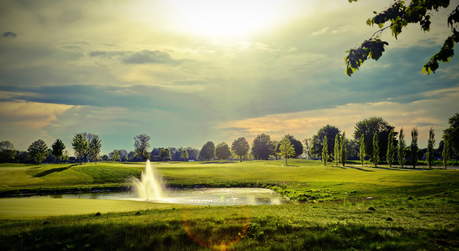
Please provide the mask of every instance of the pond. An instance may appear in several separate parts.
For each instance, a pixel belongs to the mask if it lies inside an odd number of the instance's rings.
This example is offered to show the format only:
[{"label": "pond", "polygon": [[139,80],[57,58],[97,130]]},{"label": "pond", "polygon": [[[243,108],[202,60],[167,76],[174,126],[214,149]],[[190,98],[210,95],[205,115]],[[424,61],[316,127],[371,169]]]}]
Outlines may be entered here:
[{"label": "pond", "polygon": [[[219,206],[226,205],[273,205],[282,204],[288,202],[281,195],[269,189],[259,188],[202,188],[198,189],[182,189],[168,190],[166,194],[161,199],[148,201],[159,203],[170,203],[196,205],[215,205]],[[62,194],[31,196],[34,197],[43,197],[43,196],[55,198],[71,198],[94,199],[123,200],[129,200],[146,201],[142,199],[139,199],[135,192],[112,192],[90,193]]]}]

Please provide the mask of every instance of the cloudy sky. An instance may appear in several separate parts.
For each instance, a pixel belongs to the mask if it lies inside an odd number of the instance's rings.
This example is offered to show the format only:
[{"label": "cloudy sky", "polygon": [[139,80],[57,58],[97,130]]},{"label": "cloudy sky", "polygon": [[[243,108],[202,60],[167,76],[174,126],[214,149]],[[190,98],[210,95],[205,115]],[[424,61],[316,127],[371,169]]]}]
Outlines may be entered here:
[{"label": "cloudy sky", "polygon": [[[46,0],[2,0],[0,11],[0,140],[11,140],[18,149],[25,149],[32,141],[41,138],[50,144],[58,137],[69,147],[74,133],[89,132],[101,135],[104,153],[119,148],[133,149],[133,135],[145,133],[151,136],[153,146],[200,146],[208,140],[230,142],[236,137],[245,136],[251,139],[255,134],[268,133],[275,139],[289,133],[300,139],[312,136],[322,125],[333,124],[351,135],[356,121],[379,115],[398,128],[420,129],[420,142],[424,144],[428,128],[433,127],[440,136],[449,117],[459,110],[459,66],[457,57],[447,64],[442,64],[436,75],[421,75],[421,67],[433,53],[437,51],[448,34],[445,17],[452,7],[434,16],[431,32],[423,33],[418,26],[409,26],[395,41],[388,32],[382,36],[390,43],[388,50],[378,62],[368,62],[351,78],[344,75],[344,58],[346,50],[357,46],[374,32],[377,27],[369,27],[364,23],[374,10],[383,10],[393,2],[366,0],[351,4],[344,0],[135,0],[126,1],[99,0],[64,1]],[[459,1],[451,1],[453,7]]]}]

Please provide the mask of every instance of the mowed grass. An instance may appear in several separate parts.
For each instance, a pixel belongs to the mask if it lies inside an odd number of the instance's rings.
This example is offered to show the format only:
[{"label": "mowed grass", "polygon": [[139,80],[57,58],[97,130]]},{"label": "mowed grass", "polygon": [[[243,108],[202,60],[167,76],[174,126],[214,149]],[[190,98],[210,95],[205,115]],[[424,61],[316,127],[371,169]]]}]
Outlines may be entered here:
[{"label": "mowed grass", "polygon": [[[0,198],[0,250],[78,250],[99,249],[122,250],[130,249],[143,250],[198,250],[203,249],[278,250],[459,250],[459,170],[392,170],[353,166],[345,167],[324,167],[317,161],[291,160],[289,166],[282,166],[282,161],[255,161],[227,163],[215,162],[169,162],[153,163],[169,184],[186,187],[201,186],[252,186],[269,187],[294,200],[289,204],[266,206],[235,206],[215,207],[160,204],[132,201],[91,200],[87,199],[16,198]],[[124,164],[107,162],[78,165],[28,165],[0,164],[0,192],[33,191],[117,187],[126,186],[130,176],[139,176],[145,163],[128,163]]]}]

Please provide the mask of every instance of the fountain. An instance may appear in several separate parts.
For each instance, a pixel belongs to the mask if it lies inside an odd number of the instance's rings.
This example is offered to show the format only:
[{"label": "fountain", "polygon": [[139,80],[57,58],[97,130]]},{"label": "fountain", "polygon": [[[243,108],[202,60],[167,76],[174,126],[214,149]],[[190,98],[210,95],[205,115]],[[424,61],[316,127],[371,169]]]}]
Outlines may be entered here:
[{"label": "fountain", "polygon": [[164,187],[161,180],[161,177],[157,174],[156,169],[151,167],[150,160],[147,159],[145,169],[142,173],[140,179],[134,178],[132,180],[133,186],[136,193],[139,199],[143,200],[154,201],[161,201],[164,197]]}]

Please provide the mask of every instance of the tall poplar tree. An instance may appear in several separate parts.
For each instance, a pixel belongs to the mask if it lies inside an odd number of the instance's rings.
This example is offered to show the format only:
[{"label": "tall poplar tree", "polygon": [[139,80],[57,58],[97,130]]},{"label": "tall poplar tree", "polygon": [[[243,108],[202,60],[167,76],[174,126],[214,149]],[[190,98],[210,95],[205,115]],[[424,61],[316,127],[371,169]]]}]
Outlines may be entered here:
[{"label": "tall poplar tree", "polygon": [[339,154],[341,163],[344,168],[346,161],[346,146],[345,133],[344,131],[341,137],[340,144]]},{"label": "tall poplar tree", "polygon": [[322,152],[322,160],[325,167],[327,165],[328,157],[328,141],[327,136],[324,136]]},{"label": "tall poplar tree", "polygon": [[393,164],[395,150],[394,141],[394,132],[392,129],[389,133],[388,138],[388,143],[387,147],[386,160],[390,168],[391,166],[392,168],[392,162]]},{"label": "tall poplar tree", "polygon": [[399,164],[401,168],[404,168],[405,158],[405,148],[406,146],[404,138],[404,133],[403,129],[400,129],[399,135],[398,146],[398,156]]},{"label": "tall poplar tree", "polygon": [[427,148],[426,159],[428,163],[428,167],[431,168],[432,168],[433,156],[434,152],[435,136],[434,130],[431,127],[429,131],[428,143]]},{"label": "tall poplar tree", "polygon": [[365,157],[366,157],[365,146],[365,135],[361,135],[360,140],[359,151],[359,155],[362,166],[364,165]]},{"label": "tall poplar tree", "polygon": [[334,160],[336,165],[338,166],[340,162],[340,135],[339,133],[335,135],[334,146]]},{"label": "tall poplar tree", "polygon": [[372,159],[373,163],[377,168],[377,163],[378,165],[380,159],[379,156],[380,149],[379,144],[379,138],[378,134],[375,133],[373,136],[373,148]]},{"label": "tall poplar tree", "polygon": [[411,143],[410,147],[411,155],[411,161],[414,169],[416,167],[418,159],[417,157],[418,151],[418,132],[416,128],[413,128],[411,132]]},{"label": "tall poplar tree", "polygon": [[443,140],[444,144],[443,145],[442,157],[443,163],[445,169],[447,168],[448,162],[450,155],[450,138],[446,135],[444,135]]}]

